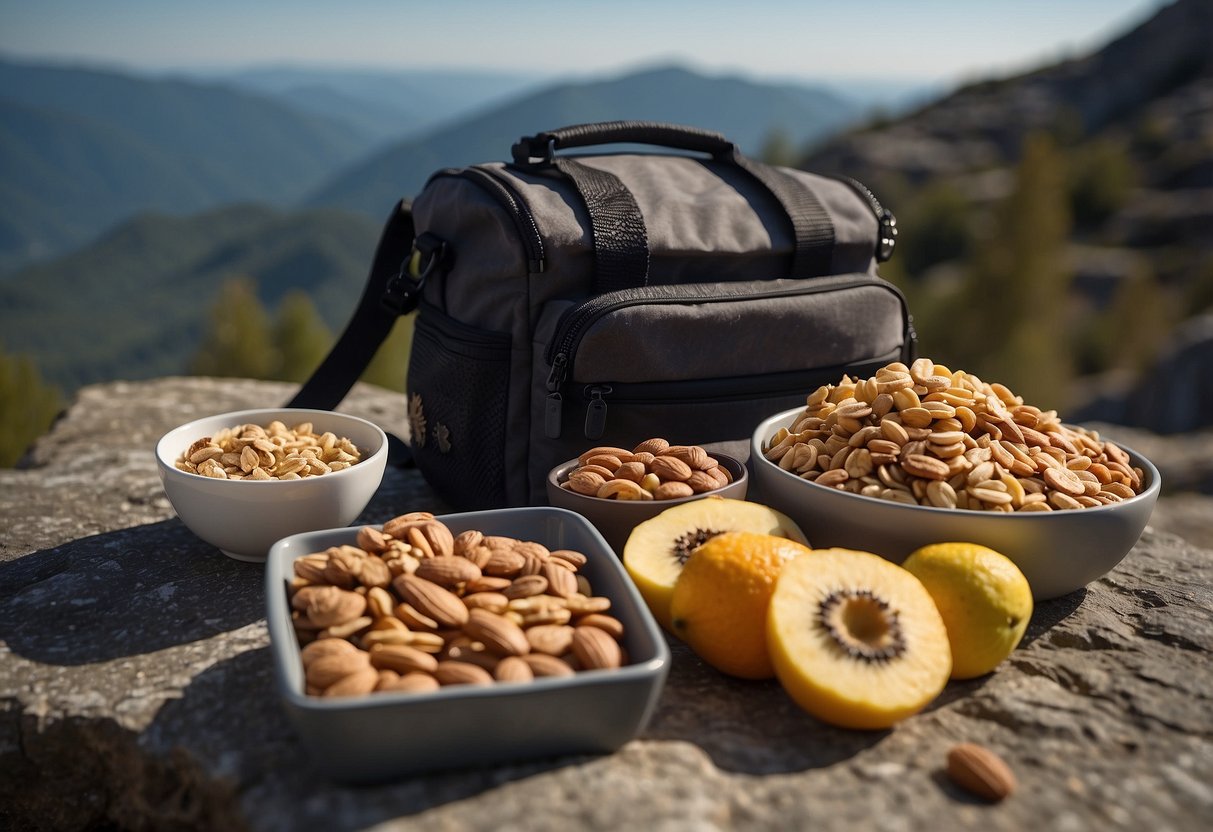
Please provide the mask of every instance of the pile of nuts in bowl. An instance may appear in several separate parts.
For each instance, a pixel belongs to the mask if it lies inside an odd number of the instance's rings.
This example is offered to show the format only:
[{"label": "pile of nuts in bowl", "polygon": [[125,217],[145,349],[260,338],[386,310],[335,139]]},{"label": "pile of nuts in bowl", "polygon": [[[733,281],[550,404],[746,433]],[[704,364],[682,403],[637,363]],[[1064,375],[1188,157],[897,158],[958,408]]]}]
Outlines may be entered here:
[{"label": "pile of nuts in bowl", "polygon": [[204,437],[194,442],[175,462],[176,469],[213,478],[239,480],[295,480],[346,469],[361,460],[362,454],[352,441],[329,432],[316,434],[310,421],[288,428],[283,422],[275,420],[268,425],[247,424],[221,430],[212,437]]},{"label": "pile of nuts in bowl", "polygon": [[765,457],[785,470],[817,483],[862,495],[916,505],[1002,512],[1067,510],[1099,506],[1131,498],[1143,490],[1143,475],[1123,449],[1090,431],[1061,424],[1056,412],[1028,405],[1002,384],[987,384],[974,375],[919,358],[910,366],[897,362],[882,368],[871,378],[856,381],[845,376],[837,385],[823,385],[807,397],[807,406],[789,428],[781,428],[762,446]]},{"label": "pile of nuts in bowl", "polygon": [[580,455],[578,467],[571,471],[561,487],[586,496],[627,501],[679,499],[721,488],[732,482],[732,474],[700,446],[672,445],[664,438],[652,438],[640,443],[632,451],[614,447],[595,447]]},{"label": "pile of nuts in bowl", "polygon": [[628,662],[621,643],[624,624],[609,614],[610,599],[594,595],[586,577],[578,573],[587,556],[574,550],[548,550],[543,544],[468,530],[456,536],[429,512],[414,512],[392,519],[380,530],[365,526],[357,532],[357,546],[343,545],[294,560],[295,577],[288,587],[294,628],[302,648],[307,694],[327,697],[361,695],[382,691],[428,691],[455,684],[484,684],[571,675],[580,670],[617,668]]}]

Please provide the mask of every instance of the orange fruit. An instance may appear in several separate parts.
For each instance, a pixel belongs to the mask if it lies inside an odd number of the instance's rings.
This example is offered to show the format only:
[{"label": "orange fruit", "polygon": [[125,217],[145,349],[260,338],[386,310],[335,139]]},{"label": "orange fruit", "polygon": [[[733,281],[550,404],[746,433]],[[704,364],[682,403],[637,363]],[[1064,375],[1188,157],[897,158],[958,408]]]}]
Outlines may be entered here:
[{"label": "orange fruit", "polygon": [[748,532],[731,532],[714,536],[694,550],[677,577],[670,602],[670,613],[673,632],[681,638],[706,662],[724,673],[742,678],[763,679],[772,677],[774,672],[766,641],[767,608],[778,577],[785,564],[811,551],[805,546],[782,537]]}]

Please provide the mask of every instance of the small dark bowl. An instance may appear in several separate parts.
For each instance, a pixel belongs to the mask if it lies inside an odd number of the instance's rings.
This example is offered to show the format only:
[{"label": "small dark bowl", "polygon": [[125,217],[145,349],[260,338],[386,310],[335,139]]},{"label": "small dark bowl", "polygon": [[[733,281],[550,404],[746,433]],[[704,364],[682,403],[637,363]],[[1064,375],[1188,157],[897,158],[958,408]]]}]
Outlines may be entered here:
[{"label": "small dark bowl", "polygon": [[552,469],[547,478],[547,491],[551,505],[574,511],[588,519],[598,530],[617,554],[622,554],[623,547],[634,527],[673,506],[710,496],[744,500],[748,489],[748,474],[746,466],[733,457],[713,451],[712,456],[733,476],[733,481],[724,487],[688,497],[669,500],[624,501],[587,496],[559,486],[578,465],[578,459],[570,460]]}]

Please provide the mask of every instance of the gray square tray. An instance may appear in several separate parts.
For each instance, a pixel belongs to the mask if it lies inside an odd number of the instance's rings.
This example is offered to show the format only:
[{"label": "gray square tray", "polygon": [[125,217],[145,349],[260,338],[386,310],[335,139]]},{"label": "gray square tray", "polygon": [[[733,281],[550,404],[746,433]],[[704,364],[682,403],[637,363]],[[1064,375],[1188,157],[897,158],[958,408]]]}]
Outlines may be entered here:
[{"label": "gray square tray", "polygon": [[567,678],[544,678],[524,683],[500,683],[490,686],[452,686],[428,693],[377,693],[362,697],[326,699],[305,695],[303,669],[285,588],[293,573],[292,563],[298,557],[338,545],[355,543],[357,528],[343,528],[293,535],[277,542],[270,551],[266,569],[267,620],[278,684],[290,719],[318,767],[331,779],[351,783],[383,782],[412,773],[572,754],[612,752],[640,733],[652,715],[667,675],[671,655],[659,628],[614,553],[590,523],[576,513],[556,508],[517,508],[440,516],[455,535],[468,529],[540,542],[551,549],[578,549],[589,558],[582,570],[598,594],[612,599],[611,614],[625,624],[624,646],[632,663],[619,669],[583,671]]}]

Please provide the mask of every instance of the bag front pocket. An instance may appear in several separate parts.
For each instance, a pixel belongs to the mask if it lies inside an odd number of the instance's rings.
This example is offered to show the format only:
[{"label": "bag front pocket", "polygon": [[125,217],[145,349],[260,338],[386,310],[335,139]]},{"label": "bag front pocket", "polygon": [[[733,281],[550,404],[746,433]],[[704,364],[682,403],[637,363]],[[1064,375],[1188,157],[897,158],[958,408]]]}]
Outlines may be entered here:
[{"label": "bag front pocket", "polygon": [[421,472],[438,495],[456,507],[469,509],[496,508],[506,504],[505,466],[506,414],[503,404],[508,398],[510,374],[510,337],[507,333],[484,330],[455,320],[434,307],[424,304],[418,314],[410,358],[407,389],[412,451]]}]

